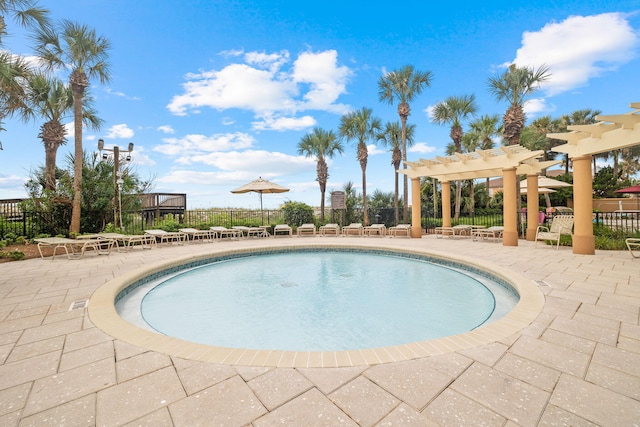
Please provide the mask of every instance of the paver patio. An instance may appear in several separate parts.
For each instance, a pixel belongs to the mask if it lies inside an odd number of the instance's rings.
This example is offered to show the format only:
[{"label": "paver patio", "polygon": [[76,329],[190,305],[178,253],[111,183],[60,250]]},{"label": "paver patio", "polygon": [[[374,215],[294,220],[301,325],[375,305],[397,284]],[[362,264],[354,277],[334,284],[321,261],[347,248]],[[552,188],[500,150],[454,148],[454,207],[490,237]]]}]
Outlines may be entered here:
[{"label": "paver patio", "polygon": [[[362,244],[404,249],[422,248],[453,256],[460,254],[520,274],[535,282],[546,298],[543,310],[528,327],[504,339],[480,346],[436,356],[382,364],[332,368],[279,368],[214,364],[179,358],[110,337],[92,324],[86,308],[70,309],[72,303],[89,299],[94,291],[109,280],[140,267],[190,254],[274,244],[274,239],[187,244],[99,256],[87,255],[80,260],[38,259],[0,264],[0,426],[210,426],[214,425],[245,426],[295,425],[299,426],[484,425],[506,426],[563,425],[640,426],[640,259],[633,260],[627,251],[596,251],[595,255],[573,255],[570,248],[533,247],[533,243],[521,240],[516,248],[493,242],[445,239],[425,236],[421,239],[343,239],[335,236],[300,239],[350,246]],[[277,240],[277,245],[296,245],[298,238]]]}]

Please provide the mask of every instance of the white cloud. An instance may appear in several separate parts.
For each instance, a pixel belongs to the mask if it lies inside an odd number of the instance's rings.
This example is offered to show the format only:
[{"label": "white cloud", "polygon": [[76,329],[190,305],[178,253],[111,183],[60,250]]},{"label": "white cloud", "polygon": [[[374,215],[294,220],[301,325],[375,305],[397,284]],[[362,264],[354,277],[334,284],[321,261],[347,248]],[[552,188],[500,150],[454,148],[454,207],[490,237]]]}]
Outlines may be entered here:
[{"label": "white cloud", "polygon": [[166,134],[174,134],[175,132],[173,128],[169,125],[162,125],[157,128],[157,130]]},{"label": "white cloud", "polygon": [[417,142],[419,143],[415,143],[412,147],[407,147],[407,151],[411,153],[417,153],[421,154],[430,153],[436,151],[436,147],[430,146],[425,142]]},{"label": "white cloud", "polygon": [[252,122],[252,128],[255,130],[274,130],[278,131],[301,130],[315,126],[318,122],[311,116],[304,116],[299,118],[289,117],[284,117],[276,118],[269,116],[261,118],[261,121]]},{"label": "white cloud", "polygon": [[118,124],[113,126],[107,131],[106,138],[117,139],[130,139],[135,135],[134,131],[125,124]]},{"label": "white cloud", "polygon": [[250,148],[254,143],[254,138],[250,135],[238,132],[237,133],[217,134],[209,136],[194,134],[179,138],[169,138],[163,139],[163,143],[154,147],[153,150],[167,155],[176,155],[189,156],[193,154],[197,155],[202,153],[243,149]]},{"label": "white cloud", "polygon": [[[290,62],[289,52],[284,50],[276,53],[252,52],[245,53],[243,57],[245,63],[233,63],[219,70],[213,70],[196,73],[189,73],[186,77],[188,81],[183,84],[183,93],[175,96],[167,106],[170,112],[176,115],[185,115],[189,112],[199,112],[199,108],[206,107],[222,110],[233,108],[252,111],[260,121],[265,122],[264,117],[283,117],[305,110],[320,110],[341,114],[348,110],[348,106],[336,102],[340,96],[346,92],[346,85],[352,73],[348,67],[337,65],[337,52],[333,50],[318,52],[304,52],[297,57],[291,67],[286,67]],[[279,129],[266,123],[263,128],[268,129]],[[238,53],[234,51],[234,56],[227,52],[226,56],[236,57]]]},{"label": "white cloud", "polygon": [[560,22],[550,22],[538,31],[523,33],[522,47],[518,49],[514,63],[519,66],[538,67],[544,64],[550,67],[551,78],[543,87],[548,96],[552,96],[585,85],[589,80],[607,72],[613,71],[634,58],[640,41],[637,31],[633,29],[623,13],[606,13],[592,16],[572,16]]},{"label": "white cloud", "polygon": [[526,117],[530,118],[535,117],[538,113],[545,112],[549,112],[549,107],[548,107],[545,99],[541,98],[528,99],[524,104],[523,107]]},{"label": "white cloud", "polygon": [[367,145],[367,151],[370,156],[388,153],[389,152],[385,150],[380,148],[377,145],[373,144],[369,144],[371,145]]}]

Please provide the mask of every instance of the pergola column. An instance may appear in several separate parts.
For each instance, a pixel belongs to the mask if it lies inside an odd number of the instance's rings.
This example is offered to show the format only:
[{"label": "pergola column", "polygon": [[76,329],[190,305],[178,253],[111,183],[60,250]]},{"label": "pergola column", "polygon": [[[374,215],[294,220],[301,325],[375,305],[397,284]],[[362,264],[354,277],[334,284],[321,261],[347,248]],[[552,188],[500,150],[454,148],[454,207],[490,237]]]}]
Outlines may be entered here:
[{"label": "pergola column", "polygon": [[411,178],[412,206],[412,213],[411,238],[422,238],[421,213],[421,198],[420,177],[415,178]]},{"label": "pergola column", "polygon": [[[538,224],[538,204],[539,200],[538,185],[538,176],[529,174],[527,177],[527,221],[526,240],[530,241],[534,241]],[[535,203],[535,209],[532,207]]]},{"label": "pergola column", "polygon": [[503,169],[503,220],[504,224],[503,242],[503,246],[518,246],[517,214],[516,186],[517,182],[516,167],[512,168]]},{"label": "pergola column", "polygon": [[442,213],[443,227],[451,227],[451,190],[449,181],[441,181],[442,189]]},{"label": "pergola column", "polygon": [[595,238],[593,234],[592,195],[592,182],[591,169],[592,155],[586,155],[572,158],[573,163],[574,191],[574,221],[573,250],[573,254],[580,254],[595,255]]}]

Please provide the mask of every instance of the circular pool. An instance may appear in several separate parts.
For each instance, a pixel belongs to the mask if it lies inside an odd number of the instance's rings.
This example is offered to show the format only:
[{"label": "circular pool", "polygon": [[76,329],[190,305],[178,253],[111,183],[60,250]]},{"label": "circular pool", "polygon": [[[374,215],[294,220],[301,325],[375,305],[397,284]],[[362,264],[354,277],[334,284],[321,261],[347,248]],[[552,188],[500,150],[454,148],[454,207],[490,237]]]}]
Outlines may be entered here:
[{"label": "circular pool", "polygon": [[[254,366],[329,367],[368,365],[442,354],[493,342],[509,337],[529,324],[540,312],[544,303],[544,296],[533,282],[513,272],[491,265],[483,265],[468,257],[448,255],[420,248],[405,248],[400,243],[390,242],[384,245],[360,244],[356,247],[349,244],[291,244],[276,246],[255,242],[256,246],[229,250],[227,246],[204,250],[199,249],[169,261],[151,263],[123,274],[108,282],[96,290],[89,303],[89,317],[96,326],[115,338],[144,348],[178,357],[207,362]],[[451,272],[461,269],[475,282],[487,279],[510,294],[515,293],[519,299],[513,311],[498,313],[502,318],[496,319],[489,316],[489,321],[484,323],[476,318],[471,321],[482,325],[472,324],[469,331],[432,339],[427,336],[380,344],[373,344],[374,348],[353,348],[361,346],[349,346],[344,350],[335,345],[294,349],[288,345],[278,349],[267,344],[254,348],[250,345],[217,343],[212,345],[166,335],[122,318],[116,310],[116,304],[146,285],[153,288],[171,276],[186,274],[187,271],[203,271],[202,266],[215,262],[227,263],[236,258],[249,258],[255,260],[282,253],[290,255],[308,251],[336,251],[365,253],[394,258],[401,257],[417,259],[420,263],[433,262],[443,265]],[[286,280],[275,281],[279,291],[297,291],[300,286],[297,280],[309,276],[304,267]],[[392,294],[403,293],[398,300],[409,305],[422,290],[419,279],[416,285],[395,288]],[[408,268],[389,267],[383,270],[391,274],[385,282],[393,282],[399,271]],[[366,287],[367,279],[353,278],[346,283],[357,283]],[[402,323],[391,328],[390,336],[394,336],[393,331],[405,329]],[[387,315],[383,308],[375,311],[381,319]],[[271,309],[276,315],[286,309]],[[357,298],[349,297],[348,301],[358,303]],[[228,324],[215,327],[227,329]],[[215,276],[210,275],[210,282],[215,281]],[[387,260],[373,264],[386,264]],[[445,287],[457,279],[446,282]],[[407,283],[403,278],[397,283]],[[425,329],[423,321],[419,329]],[[352,328],[347,325],[340,330]],[[480,318],[486,317],[486,311]]]},{"label": "circular pool", "polygon": [[434,263],[423,257],[405,257],[391,252],[328,250],[303,250],[292,253],[260,253],[228,259],[214,260],[210,263],[180,271],[135,287],[118,300],[116,307],[123,318],[142,328],[150,328],[163,334],[203,344],[238,348],[298,351],[326,351],[362,349],[398,345],[456,334],[474,329],[486,322],[500,318],[514,307],[518,298],[511,288],[480,274]]}]

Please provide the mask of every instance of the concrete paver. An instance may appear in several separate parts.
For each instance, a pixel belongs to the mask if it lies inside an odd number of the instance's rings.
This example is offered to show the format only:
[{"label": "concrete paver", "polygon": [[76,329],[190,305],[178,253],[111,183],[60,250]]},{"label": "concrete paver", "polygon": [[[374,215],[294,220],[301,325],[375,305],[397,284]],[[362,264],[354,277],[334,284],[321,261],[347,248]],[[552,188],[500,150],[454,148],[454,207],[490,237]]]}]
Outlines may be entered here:
[{"label": "concrete paver", "polygon": [[[107,425],[189,426],[200,425],[294,425],[343,426],[368,425],[501,425],[507,427],[519,425],[637,425],[640,418],[640,260],[632,260],[627,251],[598,251],[592,256],[574,255],[569,248],[552,249],[520,240],[518,248],[468,240],[438,239],[429,235],[419,239],[303,238],[221,242],[168,247],[99,257],[89,255],[79,260],[39,259],[0,264],[0,426]],[[181,256],[257,246],[310,244],[375,246],[428,251],[452,257],[464,254],[480,263],[517,273],[535,282],[545,297],[544,306],[531,325],[476,346],[457,349],[457,339],[379,352],[321,353],[318,359],[314,354],[272,354],[291,366],[301,360],[310,365],[353,363],[357,366],[333,368],[280,368],[209,363],[177,357],[113,337],[93,325],[85,308],[70,310],[72,303],[88,299],[103,283],[144,266],[169,261]],[[401,352],[416,359],[392,362]],[[232,358],[255,357],[252,353],[239,351]],[[368,360],[389,362],[370,366],[361,364]],[[202,349],[194,349],[190,354],[203,354]]]}]

